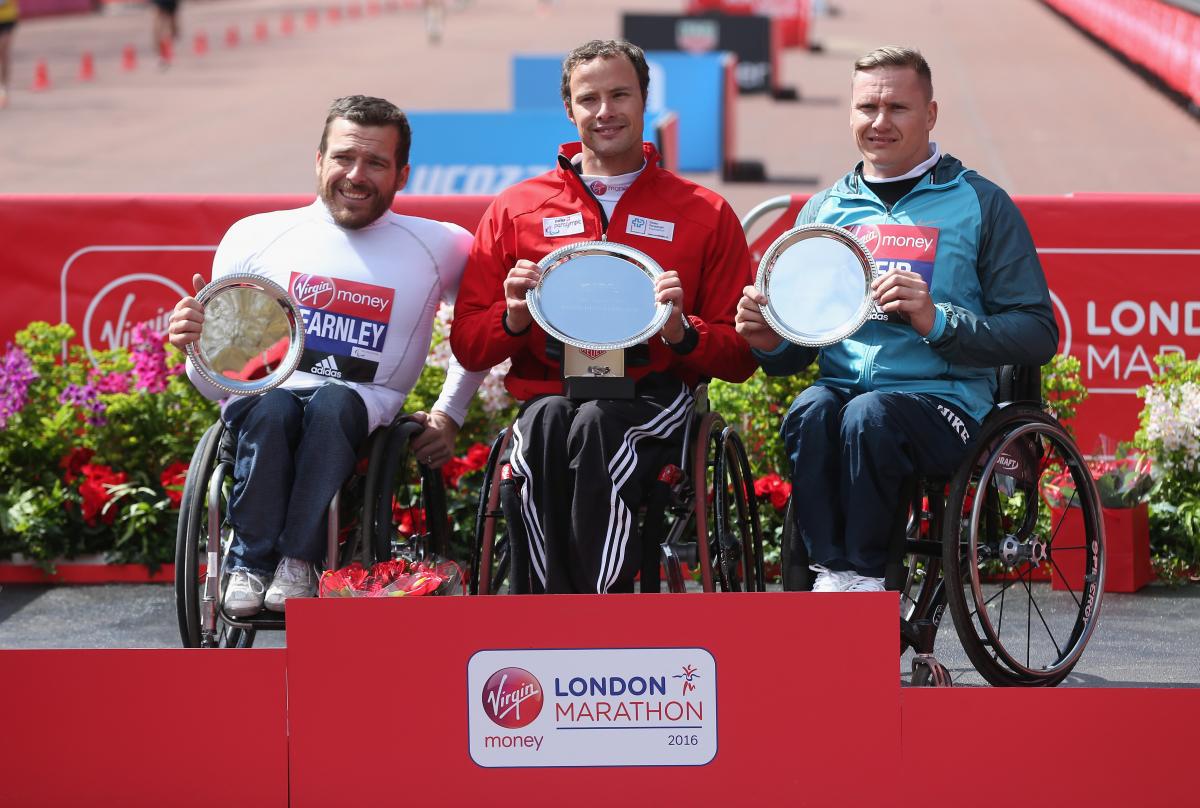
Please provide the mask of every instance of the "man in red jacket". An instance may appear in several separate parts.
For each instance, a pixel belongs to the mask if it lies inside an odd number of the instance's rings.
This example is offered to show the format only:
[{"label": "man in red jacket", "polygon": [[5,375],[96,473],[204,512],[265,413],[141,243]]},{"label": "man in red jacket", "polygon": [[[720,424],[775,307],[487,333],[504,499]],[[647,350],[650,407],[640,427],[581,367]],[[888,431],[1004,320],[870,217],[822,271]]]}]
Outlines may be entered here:
[{"label": "man in red jacket", "polygon": [[[631,591],[640,556],[635,521],[638,504],[667,457],[678,457],[692,405],[692,387],[708,376],[742,382],[755,370],[755,362],[732,324],[742,287],[753,280],[748,248],[737,217],[723,197],[660,168],[655,147],[642,141],[649,71],[642,49],[623,41],[592,41],[573,50],[564,61],[561,91],[567,115],[579,131],[581,142],[562,145],[556,170],[515,185],[496,197],[479,225],[459,293],[451,335],[452,350],[465,368],[482,370],[512,359],[505,386],[523,405],[513,432],[511,466],[521,481],[522,520],[529,538],[534,591],[595,593]],[[626,351],[626,374],[637,379],[634,398],[576,401],[563,396],[562,344],[548,339],[527,308],[525,293],[539,282],[538,260],[563,245],[602,238],[647,252],[665,271],[655,282],[656,299],[672,307],[659,336]]]}]

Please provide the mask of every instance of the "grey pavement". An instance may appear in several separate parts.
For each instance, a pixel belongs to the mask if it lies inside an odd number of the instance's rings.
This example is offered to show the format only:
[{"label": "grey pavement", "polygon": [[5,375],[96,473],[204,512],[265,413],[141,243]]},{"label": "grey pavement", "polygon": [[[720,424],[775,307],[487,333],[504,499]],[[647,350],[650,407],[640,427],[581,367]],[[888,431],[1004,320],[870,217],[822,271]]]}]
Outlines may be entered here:
[{"label": "grey pavement", "polygon": [[[62,587],[18,585],[0,588],[0,649],[28,648],[180,648],[172,586],[141,584]],[[1200,687],[1200,585],[1173,589],[1155,584],[1134,595],[1109,594],[1104,597],[1100,623],[1079,664],[1063,685],[1069,687]],[[938,636],[936,655],[950,671],[956,686],[981,686],[985,684],[965,656],[947,615]],[[283,632],[261,632],[256,639],[255,647],[280,647],[286,643]],[[909,681],[911,652],[900,659],[901,682]],[[805,638],[795,637],[790,641],[805,642]]]}]

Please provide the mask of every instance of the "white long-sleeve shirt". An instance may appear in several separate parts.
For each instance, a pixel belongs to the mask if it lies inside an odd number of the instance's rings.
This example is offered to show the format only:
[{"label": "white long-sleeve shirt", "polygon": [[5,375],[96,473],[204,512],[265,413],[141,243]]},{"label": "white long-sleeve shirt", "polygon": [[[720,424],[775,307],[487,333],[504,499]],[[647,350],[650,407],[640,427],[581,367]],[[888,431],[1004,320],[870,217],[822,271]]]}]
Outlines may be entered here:
[{"label": "white long-sleeve shirt", "polygon": [[[269,278],[288,290],[301,309],[305,323],[305,349],[298,368],[281,386],[288,388],[312,388],[328,382],[343,383],[355,390],[367,406],[370,430],[386,425],[398,414],[425,365],[431,342],[433,321],[440,302],[453,303],[471,243],[472,235],[458,225],[388,212],[374,222],[356,231],[339,227],[319,199],[308,207],[253,215],[235,223],[224,236],[214,257],[213,280],[232,274],[251,273]],[[461,425],[471,398],[486,373],[468,373],[453,359],[435,409],[443,411]],[[205,381],[188,360],[188,376],[203,395],[216,400],[226,395]]]}]

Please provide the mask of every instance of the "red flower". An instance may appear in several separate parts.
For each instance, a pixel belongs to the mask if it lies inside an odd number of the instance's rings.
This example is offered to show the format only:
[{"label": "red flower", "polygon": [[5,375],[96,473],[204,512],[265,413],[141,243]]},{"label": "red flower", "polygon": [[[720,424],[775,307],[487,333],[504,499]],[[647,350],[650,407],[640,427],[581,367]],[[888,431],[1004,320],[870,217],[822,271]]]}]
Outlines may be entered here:
[{"label": "red flower", "polygon": [[754,492],[759,498],[768,499],[776,510],[783,511],[786,507],[792,488],[790,482],[785,481],[776,473],[772,472],[756,480],[754,484]]},{"label": "red flower", "polygon": [[398,533],[408,538],[416,533],[423,533],[427,532],[425,513],[423,508],[413,507],[406,508],[401,506],[393,499],[393,521],[397,526]]},{"label": "red flower", "polygon": [[160,482],[173,508],[179,509],[182,496],[182,489],[185,482],[188,464],[181,462],[176,462],[169,465],[160,475]]},{"label": "red flower", "polygon": [[475,443],[468,451],[464,458],[471,471],[485,468],[490,452],[490,447],[482,443]]},{"label": "red flower", "polygon": [[104,507],[111,498],[111,487],[127,482],[127,474],[123,472],[114,472],[109,466],[103,465],[84,464],[81,468],[84,478],[79,487],[82,503],[82,514],[86,524],[94,526],[99,516],[105,524],[112,524],[116,516],[116,508],[111,508],[105,511]]},{"label": "red flower", "polygon": [[452,488],[457,488],[461,477],[473,470],[463,458],[457,457],[453,457],[443,465],[441,469],[445,486]]},{"label": "red flower", "polygon": [[79,447],[75,447],[60,459],[59,464],[60,468],[64,469],[64,479],[69,483],[73,483],[82,471],[82,467],[89,462],[95,453],[90,449]]}]

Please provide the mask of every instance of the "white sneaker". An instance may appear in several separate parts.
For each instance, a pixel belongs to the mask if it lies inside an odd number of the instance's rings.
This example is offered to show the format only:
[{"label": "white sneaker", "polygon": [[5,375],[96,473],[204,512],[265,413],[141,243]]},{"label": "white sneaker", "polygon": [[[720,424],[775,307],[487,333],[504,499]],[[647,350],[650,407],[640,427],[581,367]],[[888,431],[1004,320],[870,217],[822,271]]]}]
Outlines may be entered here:
[{"label": "white sneaker", "polygon": [[265,604],[267,609],[278,612],[284,612],[286,599],[298,597],[314,597],[317,592],[317,577],[312,564],[299,559],[284,557],[278,564],[274,578],[265,596]]},{"label": "white sneaker", "polygon": [[835,571],[818,564],[812,564],[809,568],[817,574],[812,587],[812,592],[839,592],[847,589],[855,575],[852,571]]},{"label": "white sneaker", "polygon": [[884,581],[884,577],[870,577],[858,575],[857,573],[850,573],[851,577],[849,584],[844,591],[859,592],[878,592],[885,591]]},{"label": "white sneaker", "polygon": [[230,617],[246,617],[256,614],[262,609],[264,602],[264,594],[268,585],[268,577],[244,570],[235,570],[230,576],[223,599],[223,609]]}]

